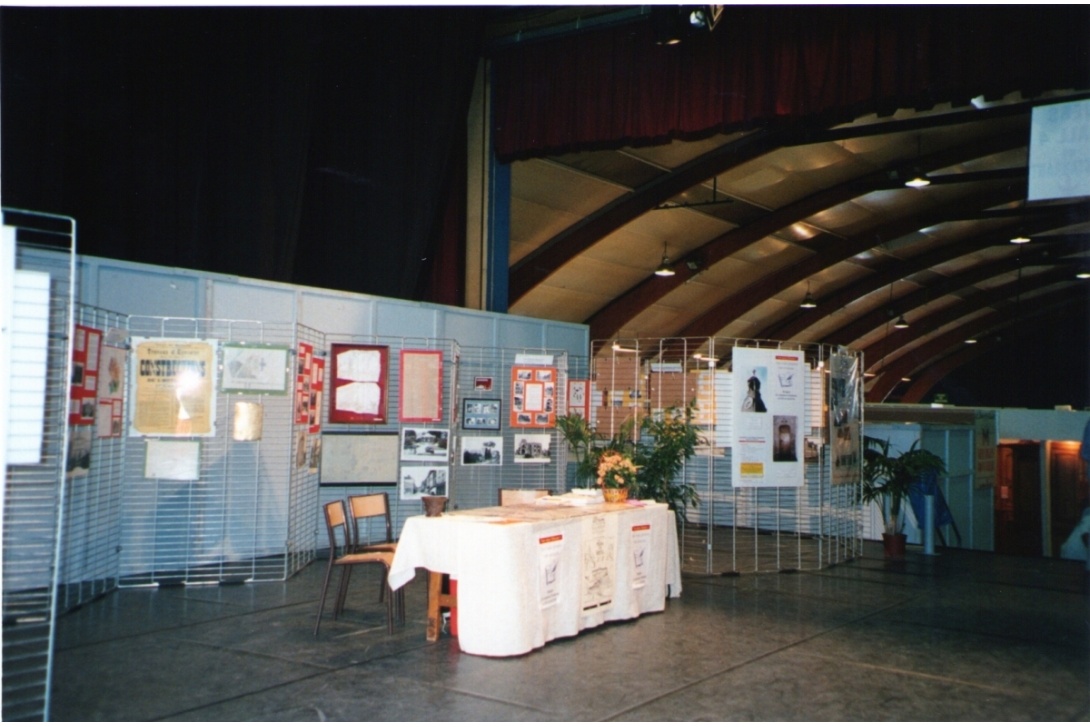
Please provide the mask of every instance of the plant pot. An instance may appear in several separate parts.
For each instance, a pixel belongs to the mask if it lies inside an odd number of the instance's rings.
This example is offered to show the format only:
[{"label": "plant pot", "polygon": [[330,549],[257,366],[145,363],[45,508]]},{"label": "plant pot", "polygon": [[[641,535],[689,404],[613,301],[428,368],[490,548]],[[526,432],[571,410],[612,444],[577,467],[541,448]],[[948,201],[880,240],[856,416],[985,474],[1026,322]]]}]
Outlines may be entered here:
[{"label": "plant pot", "polygon": [[890,534],[888,533],[883,533],[884,554],[887,559],[896,560],[903,560],[905,557],[907,536],[903,533]]},{"label": "plant pot", "polygon": [[608,503],[618,503],[625,502],[628,498],[629,489],[626,487],[621,488],[602,488],[604,501]]}]

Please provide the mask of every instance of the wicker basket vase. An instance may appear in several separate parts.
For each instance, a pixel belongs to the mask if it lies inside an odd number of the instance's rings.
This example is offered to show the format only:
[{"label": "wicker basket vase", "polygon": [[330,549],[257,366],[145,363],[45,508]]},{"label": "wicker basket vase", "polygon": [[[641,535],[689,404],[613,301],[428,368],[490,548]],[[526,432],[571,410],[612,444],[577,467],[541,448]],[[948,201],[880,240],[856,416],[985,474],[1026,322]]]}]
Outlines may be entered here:
[{"label": "wicker basket vase", "polygon": [[608,503],[616,503],[625,502],[628,498],[629,489],[626,487],[619,487],[615,488],[611,487],[603,487],[602,489],[604,501]]}]

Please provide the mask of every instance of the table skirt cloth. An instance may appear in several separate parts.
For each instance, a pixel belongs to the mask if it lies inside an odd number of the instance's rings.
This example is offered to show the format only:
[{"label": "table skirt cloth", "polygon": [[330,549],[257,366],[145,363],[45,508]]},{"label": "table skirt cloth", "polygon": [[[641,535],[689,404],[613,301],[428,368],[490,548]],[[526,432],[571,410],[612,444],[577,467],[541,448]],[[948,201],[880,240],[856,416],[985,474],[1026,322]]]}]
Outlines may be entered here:
[{"label": "table skirt cloth", "polygon": [[458,582],[458,635],[460,648],[467,653],[491,656],[510,656],[526,653],[556,638],[571,636],[607,621],[628,619],[664,609],[666,596],[677,597],[681,594],[680,562],[675,517],[665,504],[649,502],[577,506],[553,504],[530,504],[451,512],[438,517],[413,516],[405,522],[388,580],[394,590],[413,579],[417,567],[448,574]]}]

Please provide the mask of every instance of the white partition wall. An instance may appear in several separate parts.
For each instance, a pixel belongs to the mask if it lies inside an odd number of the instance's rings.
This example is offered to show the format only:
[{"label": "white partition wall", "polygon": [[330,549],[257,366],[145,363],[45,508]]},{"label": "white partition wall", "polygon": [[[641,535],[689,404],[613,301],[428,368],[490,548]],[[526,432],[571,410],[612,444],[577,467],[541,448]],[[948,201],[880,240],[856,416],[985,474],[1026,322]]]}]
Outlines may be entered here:
[{"label": "white partition wall", "polygon": [[[862,523],[856,497],[860,484],[859,413],[862,404],[861,373],[840,388],[856,412],[835,429],[856,432],[834,477],[833,454],[840,449],[830,415],[830,364],[834,354],[858,371],[859,353],[825,345],[714,338],[686,339],[633,339],[595,342],[597,353],[593,359],[593,423],[608,436],[628,420],[695,403],[694,419],[706,442],[686,464],[679,478],[697,486],[701,504],[689,510],[683,527],[682,560],[685,571],[706,574],[818,569],[853,558],[862,552]],[[767,398],[776,385],[791,387],[792,413],[790,463],[755,461],[753,467],[769,471],[789,465],[789,478],[779,482],[768,477],[740,483],[735,475],[739,428],[750,426],[741,404],[747,393],[735,372],[741,351],[754,351],[769,362],[761,373]],[[771,427],[777,406],[770,400],[767,413],[756,413],[760,427]],[[795,359],[790,372],[778,374],[774,369],[776,359]],[[761,430],[749,440],[771,440],[772,435]]]}]

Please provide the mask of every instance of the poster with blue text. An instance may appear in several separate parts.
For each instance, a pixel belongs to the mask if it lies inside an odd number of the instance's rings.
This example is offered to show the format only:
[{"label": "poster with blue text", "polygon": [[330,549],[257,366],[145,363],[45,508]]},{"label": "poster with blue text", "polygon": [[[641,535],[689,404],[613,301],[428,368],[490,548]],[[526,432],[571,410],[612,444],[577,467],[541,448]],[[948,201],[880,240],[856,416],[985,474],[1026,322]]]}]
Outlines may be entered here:
[{"label": "poster with blue text", "polygon": [[800,487],[804,477],[803,430],[805,411],[806,367],[802,352],[784,350],[743,348],[736,347],[733,352],[733,387],[735,395],[732,462],[733,486],[737,488],[770,487]]}]

